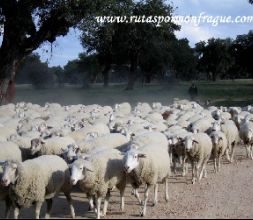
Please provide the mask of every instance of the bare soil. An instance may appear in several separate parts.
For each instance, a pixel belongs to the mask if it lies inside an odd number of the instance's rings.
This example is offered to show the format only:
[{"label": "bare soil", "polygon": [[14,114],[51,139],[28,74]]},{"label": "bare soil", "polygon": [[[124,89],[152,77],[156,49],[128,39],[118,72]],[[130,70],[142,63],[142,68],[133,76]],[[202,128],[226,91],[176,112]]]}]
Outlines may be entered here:
[{"label": "bare soil", "polygon": [[[217,174],[214,173],[213,165],[210,161],[208,168],[208,177],[195,185],[191,185],[191,172],[185,177],[175,176],[170,179],[170,201],[166,204],[164,197],[164,186],[161,184],[159,191],[159,202],[156,207],[152,207],[152,198],[153,192],[151,192],[147,212],[147,218],[196,218],[200,219],[213,218],[253,218],[253,161],[245,158],[245,150],[238,147],[236,151],[236,162],[233,164],[228,164],[224,159],[221,172]],[[122,219],[139,218],[140,208],[136,200],[131,194],[131,189],[129,186],[126,193],[126,206],[124,214],[119,211],[119,193],[116,191],[112,193],[112,198],[109,207],[107,218]],[[74,204],[78,218],[95,218],[94,213],[88,211],[88,204],[85,194],[76,191],[73,195]],[[61,196],[54,200],[52,218],[70,218],[69,210],[65,197]],[[21,215],[22,218],[34,218],[33,209],[24,209]],[[4,218],[4,203],[0,202],[0,218]],[[45,204],[40,216],[44,217],[45,213]],[[140,191],[143,197],[143,187]]]}]

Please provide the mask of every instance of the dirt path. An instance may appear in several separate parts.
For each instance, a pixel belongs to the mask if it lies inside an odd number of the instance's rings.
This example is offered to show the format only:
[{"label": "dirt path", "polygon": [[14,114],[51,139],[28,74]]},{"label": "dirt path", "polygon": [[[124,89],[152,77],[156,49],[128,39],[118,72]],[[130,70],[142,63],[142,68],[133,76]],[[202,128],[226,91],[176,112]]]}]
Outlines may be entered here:
[{"label": "dirt path", "polygon": [[[167,205],[164,199],[163,186],[160,186],[159,195],[159,203],[156,207],[152,207],[150,202],[147,212],[147,218],[253,218],[253,161],[245,159],[244,150],[237,149],[236,164],[224,164],[222,167],[222,171],[218,174],[213,174],[213,167],[211,163],[208,167],[209,174],[207,179],[203,179],[202,182],[195,185],[190,184],[191,175],[190,174],[185,178],[179,176],[170,179],[170,201]],[[139,214],[140,208],[137,204],[136,200],[130,193],[131,189],[128,187],[126,195],[126,209],[125,213],[119,213],[119,192],[114,192],[109,208],[109,210],[107,218],[139,218]],[[78,218],[94,218],[95,214],[86,212],[87,208],[87,200],[84,194],[78,192],[73,194],[74,204]],[[69,210],[66,201],[63,197],[61,197],[55,200],[52,217],[65,218],[69,218]],[[21,218],[30,218],[34,216],[32,210],[23,210]],[[0,218],[3,218],[4,207],[3,203],[0,203]],[[45,210],[45,206],[42,212],[42,216],[44,216]],[[150,198],[152,198],[153,193],[151,193]],[[142,194],[143,189],[139,190]]]}]

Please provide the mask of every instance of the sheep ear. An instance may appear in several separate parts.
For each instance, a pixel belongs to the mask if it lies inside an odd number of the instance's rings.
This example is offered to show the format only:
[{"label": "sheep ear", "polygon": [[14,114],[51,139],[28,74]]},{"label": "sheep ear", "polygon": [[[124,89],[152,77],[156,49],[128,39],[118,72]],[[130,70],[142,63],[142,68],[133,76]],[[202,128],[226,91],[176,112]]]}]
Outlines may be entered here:
[{"label": "sheep ear", "polygon": [[146,154],[143,154],[139,153],[138,156],[138,158],[146,158],[147,157]]},{"label": "sheep ear", "polygon": [[95,172],[93,170],[93,168],[92,164],[88,161],[84,160],[83,163],[85,169],[91,172]]}]

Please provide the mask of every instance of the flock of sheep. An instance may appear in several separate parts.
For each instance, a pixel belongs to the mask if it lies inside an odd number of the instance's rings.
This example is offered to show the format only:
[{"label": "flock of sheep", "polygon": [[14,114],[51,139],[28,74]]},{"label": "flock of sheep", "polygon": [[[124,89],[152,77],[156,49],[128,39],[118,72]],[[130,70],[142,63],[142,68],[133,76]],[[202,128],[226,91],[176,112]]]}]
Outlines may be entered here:
[{"label": "flock of sheep", "polygon": [[[137,198],[141,208],[141,216],[145,216],[147,212],[147,203],[150,189],[154,187],[154,196],[153,201],[154,207],[158,202],[158,187],[161,182],[165,184],[164,196],[167,202],[169,198],[169,185],[168,178],[175,173],[181,171],[182,176],[187,175],[189,163],[192,168],[192,184],[207,176],[206,164],[210,159],[214,161],[214,172],[219,172],[223,155],[232,163],[234,159],[234,151],[236,146],[243,144],[246,148],[247,156],[253,159],[253,107],[249,106],[244,108],[234,107],[227,108],[211,106],[205,109],[196,103],[185,100],[175,100],[172,105],[164,106],[160,103],[155,103],[151,106],[147,103],[139,103],[133,109],[129,103],[116,104],[113,108],[109,106],[89,105],[62,106],[58,104],[47,104],[43,107],[29,103],[21,103],[0,106],[0,200],[4,200],[6,204],[5,218],[9,218],[12,207],[14,211],[14,217],[19,218],[21,208],[28,208],[35,205],[35,217],[39,218],[42,204],[46,201],[47,205],[46,217],[49,219],[54,197],[63,192],[70,206],[71,217],[75,219],[75,210],[72,203],[71,192],[75,185],[88,197],[90,210],[94,211],[98,218],[106,215],[111,191],[117,188],[120,193],[120,210],[124,211],[124,196],[127,183],[131,186],[133,195]],[[138,189],[141,185],[145,186],[144,200],[141,200]],[[103,212],[101,205],[103,200]]]}]

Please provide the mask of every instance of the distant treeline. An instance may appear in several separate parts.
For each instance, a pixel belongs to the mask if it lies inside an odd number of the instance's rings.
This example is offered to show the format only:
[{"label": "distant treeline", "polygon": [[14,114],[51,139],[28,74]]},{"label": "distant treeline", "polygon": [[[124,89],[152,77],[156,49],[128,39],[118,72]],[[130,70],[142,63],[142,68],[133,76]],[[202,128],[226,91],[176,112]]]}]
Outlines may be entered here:
[{"label": "distant treeline", "polygon": [[[253,53],[253,32],[251,31],[247,34],[237,36],[236,40],[228,39],[210,39],[206,42],[203,41],[196,44],[195,48],[191,48],[187,39],[179,39],[174,38],[170,39],[170,47],[166,52],[166,59],[161,59],[159,48],[151,53],[147,53],[141,58],[147,62],[142,63],[141,61],[137,68],[136,75],[134,80],[143,83],[149,83],[153,81],[164,82],[169,82],[173,80],[205,80],[230,79],[253,78],[253,63],[251,60]],[[131,66],[130,62],[121,64],[113,63],[105,70],[105,65],[101,64],[100,58],[100,54],[96,53],[90,55],[84,53],[79,55],[79,59],[71,61],[63,68],[59,67],[55,67],[49,68],[46,63],[41,62],[38,54],[34,54],[26,58],[21,67],[17,77],[17,83],[27,84],[26,83],[32,84],[38,88],[42,88],[56,86],[61,86],[65,83],[76,84],[82,84],[85,88],[90,83],[112,83],[127,82],[129,73]],[[108,79],[105,79],[104,71],[108,71]]]}]

